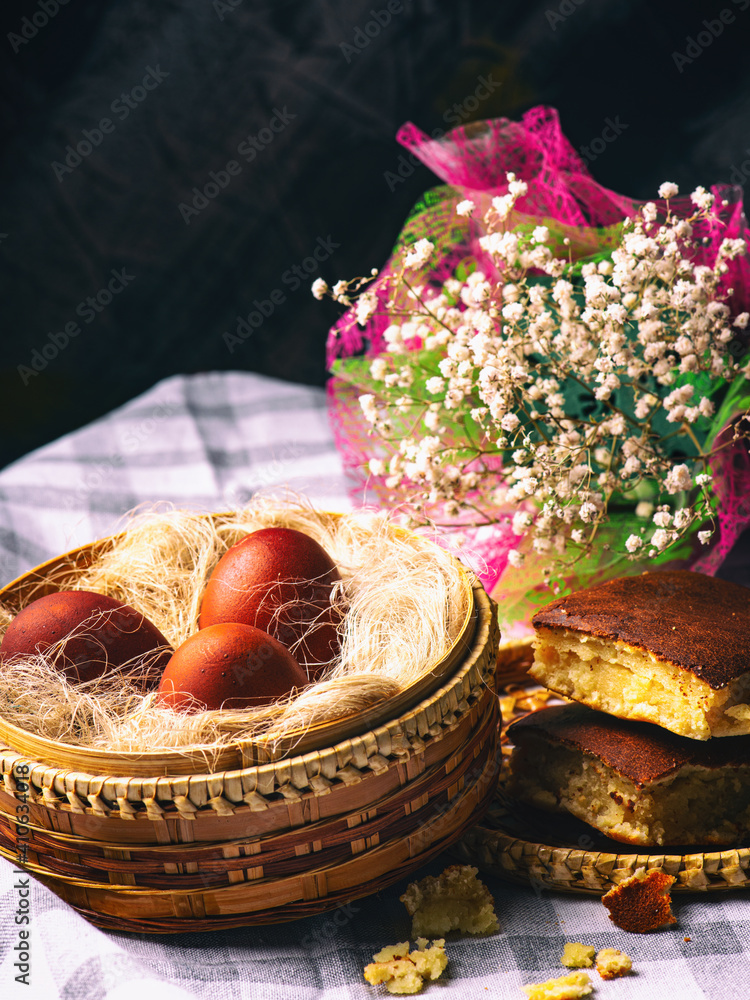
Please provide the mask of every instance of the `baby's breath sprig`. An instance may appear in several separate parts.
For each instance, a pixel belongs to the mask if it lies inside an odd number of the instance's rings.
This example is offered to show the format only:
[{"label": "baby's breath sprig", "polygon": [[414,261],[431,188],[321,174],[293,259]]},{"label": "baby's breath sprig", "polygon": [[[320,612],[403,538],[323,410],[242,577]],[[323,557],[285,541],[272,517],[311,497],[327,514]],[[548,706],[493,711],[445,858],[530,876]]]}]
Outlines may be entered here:
[{"label": "baby's breath sprig", "polygon": [[714,530],[715,503],[711,466],[721,450],[750,435],[747,409],[735,417],[729,431],[716,426],[718,409],[732,381],[750,376],[750,362],[744,357],[748,312],[732,317],[724,278],[730,261],[746,252],[743,239],[723,239],[712,263],[703,263],[702,233],[719,224],[712,194],[699,187],[691,194],[691,214],[676,215],[670,203],[678,194],[676,185],[664,182],[659,191],[666,208],[648,202],[612,232],[611,246],[596,253],[573,252],[577,236],[556,223],[529,225],[513,208],[528,186],[508,173],[508,193],[478,205],[467,198],[456,205],[458,217],[480,219],[482,261],[468,261],[438,285],[422,279],[435,247],[425,238],[405,249],[395,269],[381,278],[377,291],[366,287],[374,276],[339,282],[331,290],[318,278],[312,292],[352,307],[362,327],[383,307],[389,322],[383,333],[385,350],[367,362],[357,359],[367,390],[358,399],[373,440],[370,474],[383,478],[394,503],[409,501],[414,521],[479,526],[506,521],[520,541],[509,553],[510,565],[521,566],[528,550],[547,558],[547,577],[593,554],[602,527],[617,513],[626,513],[630,527],[620,540],[623,559],[653,558],[673,549],[688,533],[707,545]]}]

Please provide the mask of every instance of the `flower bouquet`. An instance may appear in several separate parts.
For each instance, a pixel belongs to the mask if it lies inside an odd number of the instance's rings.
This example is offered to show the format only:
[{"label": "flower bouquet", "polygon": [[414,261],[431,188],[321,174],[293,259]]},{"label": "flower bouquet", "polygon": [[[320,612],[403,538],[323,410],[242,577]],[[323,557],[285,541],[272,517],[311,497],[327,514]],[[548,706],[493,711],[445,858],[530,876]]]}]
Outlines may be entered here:
[{"label": "flower bouquet", "polygon": [[555,111],[536,107],[517,124],[504,119],[475,123],[432,140],[408,123],[399,133],[400,141],[448,183],[426,193],[409,217],[386,268],[369,276],[312,288],[349,308],[329,337],[330,401],[338,447],[358,483],[358,497],[401,508],[410,523],[447,527],[454,544],[462,545],[500,606],[506,632],[552,596],[615,576],[670,564],[714,572],[750,518],[750,416],[747,235],[738,188],[697,189],[686,199],[672,183],[661,184],[658,201],[639,203],[598,186],[562,133]]}]

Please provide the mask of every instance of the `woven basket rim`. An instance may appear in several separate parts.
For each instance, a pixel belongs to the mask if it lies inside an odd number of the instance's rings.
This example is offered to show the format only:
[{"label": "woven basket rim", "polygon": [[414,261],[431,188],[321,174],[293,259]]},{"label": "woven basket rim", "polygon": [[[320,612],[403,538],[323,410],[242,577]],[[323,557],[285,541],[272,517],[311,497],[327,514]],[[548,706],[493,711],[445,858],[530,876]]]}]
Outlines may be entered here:
[{"label": "woven basket rim", "polygon": [[632,850],[626,850],[630,845],[622,844],[623,850],[619,852],[597,851],[590,851],[574,846],[553,846],[537,840],[527,840],[504,831],[500,828],[479,823],[476,828],[495,838],[509,847],[515,845],[520,845],[540,857],[568,857],[573,853],[580,856],[585,864],[595,864],[597,860],[609,862],[615,860],[637,858],[639,863],[648,866],[648,862],[663,860],[688,864],[694,862],[696,867],[700,861],[716,861],[732,856],[750,858],[750,847],[729,847],[712,851],[695,851],[682,854],[665,851],[645,852],[633,845]]},{"label": "woven basket rim", "polygon": [[[686,892],[746,889],[750,883],[750,847],[731,847],[708,851],[693,851],[683,854],[641,849],[624,844],[622,852],[594,851],[586,850],[574,845],[555,846],[535,840],[526,840],[497,826],[483,822],[474,826],[463,838],[457,852],[459,856],[503,878],[528,884],[542,884],[551,889],[566,892],[601,895],[632,875],[639,868],[663,870],[677,879],[671,891]],[[596,879],[597,885],[591,885],[592,877]]]},{"label": "woven basket rim", "polygon": [[[114,752],[79,746],[31,733],[0,717],[0,746],[30,754],[39,763],[66,766],[68,770],[90,774],[107,773],[132,776],[209,774],[242,766],[249,760],[259,763],[288,759],[321,749],[362,734],[396,718],[398,714],[418,705],[442,687],[441,683],[472,649],[479,626],[480,613],[477,604],[478,582],[475,574],[450,553],[446,553],[459,573],[467,600],[467,609],[457,637],[447,654],[439,661],[426,667],[419,678],[392,698],[382,701],[362,712],[309,727],[306,731],[289,734],[282,739],[275,738],[273,731],[254,738],[233,740],[218,749],[199,745],[180,750]],[[27,571],[0,589],[0,602],[18,606],[15,594],[31,592],[40,596],[55,589],[48,581],[57,579],[61,583],[87,567],[92,560],[112,547],[125,531],[83,545],[52,558]],[[234,516],[232,512],[208,512],[197,514],[220,522]],[[340,512],[319,511],[318,516],[323,520],[333,521],[343,516]],[[407,538],[415,534],[397,525],[388,525],[391,531]]]},{"label": "woven basket rim", "polygon": [[352,758],[355,748],[365,753],[369,757],[377,755],[379,744],[384,738],[392,743],[402,738],[404,733],[426,731],[441,721],[445,723],[463,702],[487,684],[479,666],[483,653],[497,627],[493,602],[475,578],[473,587],[478,619],[471,650],[457,671],[437,690],[404,713],[359,736],[347,738],[329,747],[278,760],[207,772],[195,772],[185,775],[148,774],[144,775],[89,773],[29,758],[16,748],[0,746],[0,770],[9,777],[18,764],[30,766],[30,775],[38,774],[41,787],[52,789],[57,779],[68,785],[102,788],[104,782],[119,786],[132,784],[144,798],[174,786],[188,786],[197,779],[207,783],[252,777],[258,786],[272,784],[282,786],[289,781],[296,768],[321,772],[324,760],[344,761]]}]

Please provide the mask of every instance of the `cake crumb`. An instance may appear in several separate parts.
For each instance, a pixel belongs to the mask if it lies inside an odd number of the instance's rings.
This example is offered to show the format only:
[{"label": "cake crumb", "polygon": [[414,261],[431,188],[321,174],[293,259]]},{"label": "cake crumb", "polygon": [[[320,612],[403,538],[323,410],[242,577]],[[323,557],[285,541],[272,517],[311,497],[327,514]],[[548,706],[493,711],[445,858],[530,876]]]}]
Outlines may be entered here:
[{"label": "cake crumb", "polygon": [[686,936],[683,938],[684,942],[691,942],[692,940],[692,938],[688,936]]},{"label": "cake crumb", "polygon": [[444,949],[444,939],[434,939],[431,946],[427,939],[421,937],[416,940],[416,949],[411,951],[408,941],[385,947],[373,956],[374,961],[364,968],[364,979],[372,985],[384,984],[390,993],[399,995],[416,994],[422,990],[425,979],[434,980],[438,978],[447,966],[448,959]]},{"label": "cake crumb", "polygon": [[589,977],[585,972],[574,972],[569,975],[550,980],[543,983],[531,984],[521,987],[530,1000],[576,1000],[581,997],[589,995],[593,990]]},{"label": "cake crumb", "polygon": [[619,977],[624,975],[631,971],[632,967],[632,961],[627,955],[617,949],[611,948],[604,948],[599,951],[596,956],[596,968],[601,978],[607,980]]},{"label": "cake crumb", "polygon": [[495,932],[500,928],[494,909],[494,899],[485,885],[477,878],[478,869],[472,866],[454,865],[447,868],[438,877],[428,876],[417,882],[409,884],[405,892],[400,898],[412,918],[412,936],[437,937],[454,930],[472,934],[481,934]]},{"label": "cake crumb", "polygon": [[562,965],[569,968],[587,968],[593,966],[596,949],[592,946],[584,945],[578,942],[569,942],[565,944],[563,954],[560,960]]},{"label": "cake crumb", "polygon": [[627,931],[643,933],[677,923],[671,909],[670,888],[676,879],[661,870],[640,868],[634,874],[617,885],[602,897],[602,902],[609,911],[610,919],[619,927]]}]

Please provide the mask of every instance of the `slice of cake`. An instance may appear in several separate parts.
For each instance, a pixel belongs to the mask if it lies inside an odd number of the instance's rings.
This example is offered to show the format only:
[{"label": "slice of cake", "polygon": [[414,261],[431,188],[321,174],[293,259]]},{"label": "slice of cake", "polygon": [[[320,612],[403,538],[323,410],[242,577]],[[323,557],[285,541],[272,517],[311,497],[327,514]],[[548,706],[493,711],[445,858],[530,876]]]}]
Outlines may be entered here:
[{"label": "slice of cake", "polygon": [[566,811],[615,840],[634,845],[734,845],[750,834],[750,736],[707,741],[690,740],[648,723],[630,722],[573,703],[539,710],[512,723],[507,733],[514,746],[510,759],[509,795],[547,811]]},{"label": "slice of cake", "polygon": [[702,740],[750,733],[750,589],[718,579],[689,571],[666,571],[616,579],[556,600],[534,615],[535,658],[529,674],[559,694],[620,717],[651,722],[687,737]]}]

